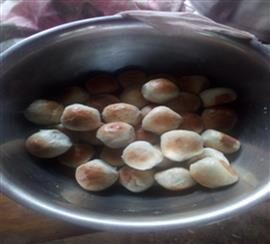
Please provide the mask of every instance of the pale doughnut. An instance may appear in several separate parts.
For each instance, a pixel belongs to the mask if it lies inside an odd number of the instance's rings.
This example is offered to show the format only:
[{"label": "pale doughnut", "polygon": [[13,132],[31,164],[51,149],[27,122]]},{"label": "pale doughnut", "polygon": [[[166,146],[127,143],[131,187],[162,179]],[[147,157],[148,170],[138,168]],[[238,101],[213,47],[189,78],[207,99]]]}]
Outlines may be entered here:
[{"label": "pale doughnut", "polygon": [[152,186],[154,182],[154,178],[153,176],[154,174],[152,170],[141,171],[141,170],[134,169],[127,166],[125,166],[119,170],[119,178],[121,185],[125,187],[127,189],[132,192],[142,192],[148,189]]},{"label": "pale doughnut", "polygon": [[156,173],[154,177],[158,184],[165,188],[165,189],[173,191],[179,191],[187,189],[195,185],[196,183],[192,178],[189,171],[187,169],[176,167],[175,167]]},{"label": "pale doughnut", "polygon": [[144,130],[152,132],[157,134],[161,134],[165,132],[170,130],[177,129],[182,121],[182,117],[178,114],[169,108],[164,106],[157,106],[148,113],[143,119],[142,123],[142,127]]},{"label": "pale doughnut", "polygon": [[185,130],[173,130],[163,134],[161,137],[161,148],[163,155],[171,160],[179,162],[189,159],[203,152],[203,143],[202,139],[200,135],[194,132]]},{"label": "pale doughnut", "polygon": [[215,130],[209,129],[204,132],[201,135],[204,142],[204,144],[206,147],[210,147],[218,150],[226,154],[234,153],[240,149],[240,141],[226,134]]},{"label": "pale doughnut", "polygon": [[103,120],[108,123],[111,122],[124,122],[133,125],[137,125],[141,120],[141,113],[139,109],[133,105],[128,104],[124,103],[114,103],[116,104],[109,105],[105,107],[102,113]]},{"label": "pale doughnut", "polygon": [[147,170],[152,168],[162,162],[163,158],[163,156],[159,150],[158,150],[153,146],[149,143],[145,141],[135,141],[127,146],[124,150],[122,156],[122,158],[127,165],[133,168],[140,170]]},{"label": "pale doughnut", "polygon": [[201,154],[200,154],[196,156],[191,158],[188,162],[188,164],[190,164],[200,160],[207,157],[211,157],[216,158],[220,160],[222,160],[229,165],[230,165],[230,163],[223,153],[215,149],[211,148],[204,148]]},{"label": "pale doughnut", "polygon": [[56,124],[60,123],[60,119],[64,109],[63,105],[54,101],[39,99],[40,100],[36,100],[29,105],[24,112],[26,119],[36,124],[43,125],[49,125]]},{"label": "pale doughnut", "polygon": [[145,99],[151,102],[162,104],[178,96],[179,92],[178,87],[172,82],[166,79],[161,78],[159,79],[151,80],[144,84],[142,88],[142,93]]},{"label": "pale doughnut", "polygon": [[77,131],[88,131],[97,129],[101,124],[101,120],[99,111],[97,109],[87,106],[80,104],[73,104],[66,107],[61,117],[61,122],[66,129]]},{"label": "pale doughnut", "polygon": [[54,129],[49,129],[47,130],[40,130],[39,132],[35,133],[29,137],[26,141],[25,145],[28,152],[33,155],[37,157],[44,158],[53,158],[59,156],[69,150],[72,145],[72,143],[68,136],[65,135],[65,134],[58,130]]},{"label": "pale doughnut", "polygon": [[238,181],[239,178],[235,170],[229,165],[224,161],[216,158],[210,157],[206,157],[190,165],[190,172],[192,177],[195,181],[203,186],[210,188],[216,188],[224,186],[230,185]]},{"label": "pale doughnut", "polygon": [[111,148],[119,148],[127,146],[130,143],[135,140],[135,133],[134,128],[130,125],[124,122],[114,122],[106,124],[105,124],[98,129],[97,134],[97,138],[101,141],[107,146]]},{"label": "pale doughnut", "polygon": [[118,173],[116,169],[102,161],[103,160],[95,159],[79,166],[76,170],[75,176],[76,180],[80,186],[86,190],[91,191],[100,191],[110,187],[111,186],[115,183],[118,178]]}]

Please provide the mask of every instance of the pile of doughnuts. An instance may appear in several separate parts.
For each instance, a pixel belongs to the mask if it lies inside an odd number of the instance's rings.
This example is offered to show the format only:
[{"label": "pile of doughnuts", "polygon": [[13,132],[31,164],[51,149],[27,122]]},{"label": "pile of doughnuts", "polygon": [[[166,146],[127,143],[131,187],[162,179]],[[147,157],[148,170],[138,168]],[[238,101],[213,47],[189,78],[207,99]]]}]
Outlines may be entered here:
[{"label": "pile of doughnuts", "polygon": [[225,155],[237,152],[240,148],[240,141],[226,133],[234,127],[237,121],[237,113],[230,107],[237,98],[236,92],[229,88],[223,87],[212,88],[208,79],[203,76],[173,76],[169,74],[159,74],[148,76],[140,70],[127,70],[115,76],[106,74],[97,75],[87,80],[84,87],[74,86],[66,88],[53,100],[41,99],[33,101],[24,111],[25,119],[40,126],[41,130],[28,137],[25,144],[27,151],[33,156],[57,161],[66,166],[75,168],[75,179],[82,188],[89,191],[99,191],[109,188],[118,181],[123,187],[132,192],[143,192],[154,185],[158,185],[170,191],[179,191],[190,188],[197,184],[209,188],[217,188],[234,184],[240,179]]}]

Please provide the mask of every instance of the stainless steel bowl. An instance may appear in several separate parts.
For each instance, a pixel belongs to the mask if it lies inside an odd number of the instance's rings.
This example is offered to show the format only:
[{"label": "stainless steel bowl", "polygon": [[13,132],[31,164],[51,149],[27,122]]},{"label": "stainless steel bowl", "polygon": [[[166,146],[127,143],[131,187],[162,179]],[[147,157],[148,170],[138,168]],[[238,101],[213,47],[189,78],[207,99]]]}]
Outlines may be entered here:
[{"label": "stainless steel bowl", "polygon": [[[267,196],[270,186],[269,180],[270,118],[270,79],[269,54],[262,46],[255,42],[250,43],[207,32],[197,33],[193,32],[180,35],[166,35],[144,24],[134,20],[124,20],[120,17],[107,17],[81,21],[61,26],[35,35],[6,51],[1,58],[0,93],[0,143],[1,187],[4,193],[22,204],[47,214],[84,226],[103,229],[129,229],[143,231],[154,229],[178,228],[203,223],[215,222],[246,209]],[[73,173],[56,164],[32,158],[24,151],[24,139],[38,128],[24,120],[22,111],[32,100],[55,92],[59,88],[83,79],[92,71],[101,70],[111,72],[129,66],[135,66],[150,72],[174,72],[186,74],[205,74],[218,85],[232,87],[238,92],[240,98],[237,107],[239,114],[238,126],[234,133],[242,142],[242,151],[233,159],[233,164],[241,176],[240,182],[234,186],[218,190],[206,190],[199,188],[187,192],[170,194],[157,189],[141,194],[131,194],[117,187],[102,193],[92,193],[82,190],[73,179]]]}]

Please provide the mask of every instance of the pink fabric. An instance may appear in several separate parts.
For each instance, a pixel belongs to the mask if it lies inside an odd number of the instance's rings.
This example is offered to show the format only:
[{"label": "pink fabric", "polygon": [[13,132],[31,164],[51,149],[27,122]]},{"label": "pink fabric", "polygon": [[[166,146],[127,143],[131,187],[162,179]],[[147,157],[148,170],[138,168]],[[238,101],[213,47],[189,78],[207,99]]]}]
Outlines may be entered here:
[{"label": "pink fabric", "polygon": [[18,1],[10,0],[5,0],[1,5],[1,11],[0,20],[2,24],[11,25],[25,29],[29,29],[36,32],[61,24],[75,20],[105,15],[111,15],[126,10],[147,10],[170,11],[180,11],[182,8],[184,0],[176,0],[164,1],[158,0],[16,0]]},{"label": "pink fabric", "polygon": [[[40,31],[65,23],[76,20],[108,15],[112,15],[121,12],[131,10],[147,10],[177,12],[192,12],[198,10],[203,14],[221,23],[227,24],[253,33],[266,42],[270,42],[270,17],[268,9],[270,10],[270,1],[264,0],[208,0],[0,0],[0,43],[13,39],[23,38]],[[0,46],[0,51],[4,48]]]}]

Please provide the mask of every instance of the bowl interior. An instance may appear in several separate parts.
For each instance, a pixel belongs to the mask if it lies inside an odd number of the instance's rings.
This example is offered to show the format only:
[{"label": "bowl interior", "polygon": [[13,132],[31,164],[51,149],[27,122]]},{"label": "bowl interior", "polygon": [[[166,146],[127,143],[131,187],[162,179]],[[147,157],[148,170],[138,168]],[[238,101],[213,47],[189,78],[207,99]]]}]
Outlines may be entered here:
[{"label": "bowl interior", "polygon": [[[246,45],[221,37],[203,33],[185,33],[181,36],[169,36],[133,21],[123,22],[113,20],[110,24],[106,23],[87,25],[59,30],[37,38],[14,50],[3,62],[0,80],[0,102],[1,106],[0,127],[0,162],[4,180],[10,187],[9,191],[25,202],[35,207],[49,210],[65,217],[90,224],[94,222],[113,223],[161,224],[168,220],[181,220],[206,214],[210,214],[217,210],[224,209],[258,192],[269,180],[270,116],[270,85],[269,81],[270,73],[269,63],[263,56]],[[239,122],[233,134],[242,142],[241,152],[232,158],[233,165],[240,174],[240,182],[234,186],[217,190],[206,190],[199,187],[183,193],[168,193],[158,188],[139,194],[132,194],[118,186],[101,193],[92,193],[82,190],[76,183],[73,176],[74,172],[56,163],[36,159],[28,155],[24,149],[24,139],[38,129],[25,120],[22,113],[25,108],[33,99],[50,96],[70,84],[82,83],[92,72],[99,71],[114,72],[125,67],[137,67],[149,73],[166,72],[181,74],[199,74],[208,76],[215,86],[231,87],[237,91],[240,99],[235,106],[239,116]]]}]

